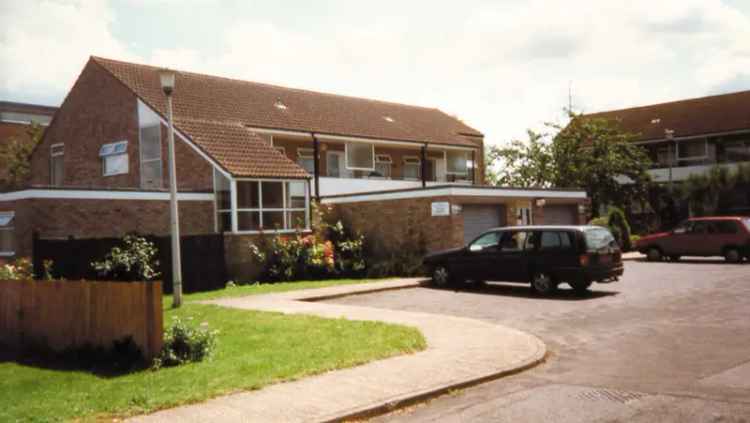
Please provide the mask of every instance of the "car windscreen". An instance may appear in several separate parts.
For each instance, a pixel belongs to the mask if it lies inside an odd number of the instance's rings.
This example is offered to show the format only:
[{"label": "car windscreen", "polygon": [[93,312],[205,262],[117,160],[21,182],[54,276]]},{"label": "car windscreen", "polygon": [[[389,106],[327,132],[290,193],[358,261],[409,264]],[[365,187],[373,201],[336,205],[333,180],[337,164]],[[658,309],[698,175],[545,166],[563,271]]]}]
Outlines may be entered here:
[{"label": "car windscreen", "polygon": [[586,244],[588,251],[595,251],[607,247],[616,247],[616,242],[613,236],[609,230],[604,228],[592,228],[584,231]]}]

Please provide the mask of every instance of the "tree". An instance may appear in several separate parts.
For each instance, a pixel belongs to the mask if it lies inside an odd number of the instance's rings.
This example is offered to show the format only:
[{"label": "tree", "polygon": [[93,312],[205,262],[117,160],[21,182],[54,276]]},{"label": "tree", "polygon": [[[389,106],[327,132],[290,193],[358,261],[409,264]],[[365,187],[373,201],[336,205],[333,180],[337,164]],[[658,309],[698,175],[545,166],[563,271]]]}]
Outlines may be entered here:
[{"label": "tree", "polygon": [[643,149],[632,143],[635,135],[622,131],[616,121],[570,113],[570,123],[565,127],[555,124],[547,124],[558,131],[552,143],[552,153],[556,169],[554,185],[560,187],[579,187],[586,190],[591,199],[593,213],[597,217],[600,205],[628,206],[632,201],[641,201],[647,197],[650,178],[647,172],[650,166],[650,159]]},{"label": "tree", "polygon": [[0,163],[2,163],[7,167],[0,174],[0,186],[9,189],[22,187],[26,182],[30,174],[30,164],[31,154],[35,146],[40,142],[44,132],[44,128],[40,124],[32,123],[26,131],[26,137],[13,136],[4,142],[0,142]]},{"label": "tree", "polygon": [[507,146],[491,146],[488,152],[486,161],[492,168],[487,171],[488,179],[491,184],[524,188],[533,187],[549,187],[554,179],[555,169],[550,141],[546,140],[544,135],[527,129],[528,141],[514,140]]},{"label": "tree", "polygon": [[643,149],[631,143],[634,136],[621,130],[616,122],[569,112],[570,123],[565,126],[552,123],[544,124],[553,135],[536,133],[530,130],[528,143],[516,140],[504,147],[491,147],[488,156],[488,168],[493,169],[494,177],[490,183],[522,187],[565,187],[585,189],[592,201],[592,213],[597,216],[601,205],[627,206],[633,201],[641,201],[647,197],[650,178],[647,173],[651,161]]}]

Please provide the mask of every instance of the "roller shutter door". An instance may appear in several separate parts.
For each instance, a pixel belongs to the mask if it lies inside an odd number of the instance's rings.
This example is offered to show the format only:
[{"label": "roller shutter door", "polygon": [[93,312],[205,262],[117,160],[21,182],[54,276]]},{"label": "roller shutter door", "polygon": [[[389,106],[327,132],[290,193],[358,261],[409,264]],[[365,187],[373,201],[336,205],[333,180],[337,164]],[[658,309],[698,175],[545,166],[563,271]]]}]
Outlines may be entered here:
[{"label": "roller shutter door", "polygon": [[471,241],[486,230],[504,225],[504,207],[497,205],[463,205],[464,227],[464,242],[465,244]]},{"label": "roller shutter door", "polygon": [[546,205],[543,211],[544,219],[543,225],[577,225],[577,206],[573,205]]}]

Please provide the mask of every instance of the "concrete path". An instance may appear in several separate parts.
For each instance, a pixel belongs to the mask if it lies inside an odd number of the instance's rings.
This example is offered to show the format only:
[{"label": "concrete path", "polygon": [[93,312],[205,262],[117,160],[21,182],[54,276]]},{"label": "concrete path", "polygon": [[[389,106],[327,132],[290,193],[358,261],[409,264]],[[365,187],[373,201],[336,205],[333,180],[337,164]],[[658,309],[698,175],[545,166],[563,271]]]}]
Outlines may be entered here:
[{"label": "concrete path", "polygon": [[485,381],[530,367],[542,361],[546,352],[544,344],[534,336],[499,325],[466,318],[433,314],[311,302],[315,300],[380,290],[401,289],[418,286],[418,279],[408,279],[365,284],[296,291],[286,293],[209,301],[211,303],[229,307],[358,320],[375,320],[417,327],[424,335],[429,346],[424,351],[373,362],[353,368],[335,371],[291,382],[275,384],[262,389],[219,397],[202,403],[165,410],[133,419],[138,422],[211,421],[231,422],[332,421],[365,416],[455,389]]}]

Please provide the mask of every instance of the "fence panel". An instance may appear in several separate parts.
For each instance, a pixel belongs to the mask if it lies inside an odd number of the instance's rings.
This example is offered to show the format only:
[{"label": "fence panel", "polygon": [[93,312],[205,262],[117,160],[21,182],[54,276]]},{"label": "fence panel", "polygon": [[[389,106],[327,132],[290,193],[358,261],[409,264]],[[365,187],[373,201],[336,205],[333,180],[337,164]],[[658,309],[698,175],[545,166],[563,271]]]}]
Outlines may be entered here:
[{"label": "fence panel", "polygon": [[35,347],[57,351],[89,345],[111,348],[114,341],[129,337],[138,345],[146,358],[154,358],[163,347],[162,282],[133,282],[129,283],[94,281],[0,281],[0,341],[12,348]]}]

